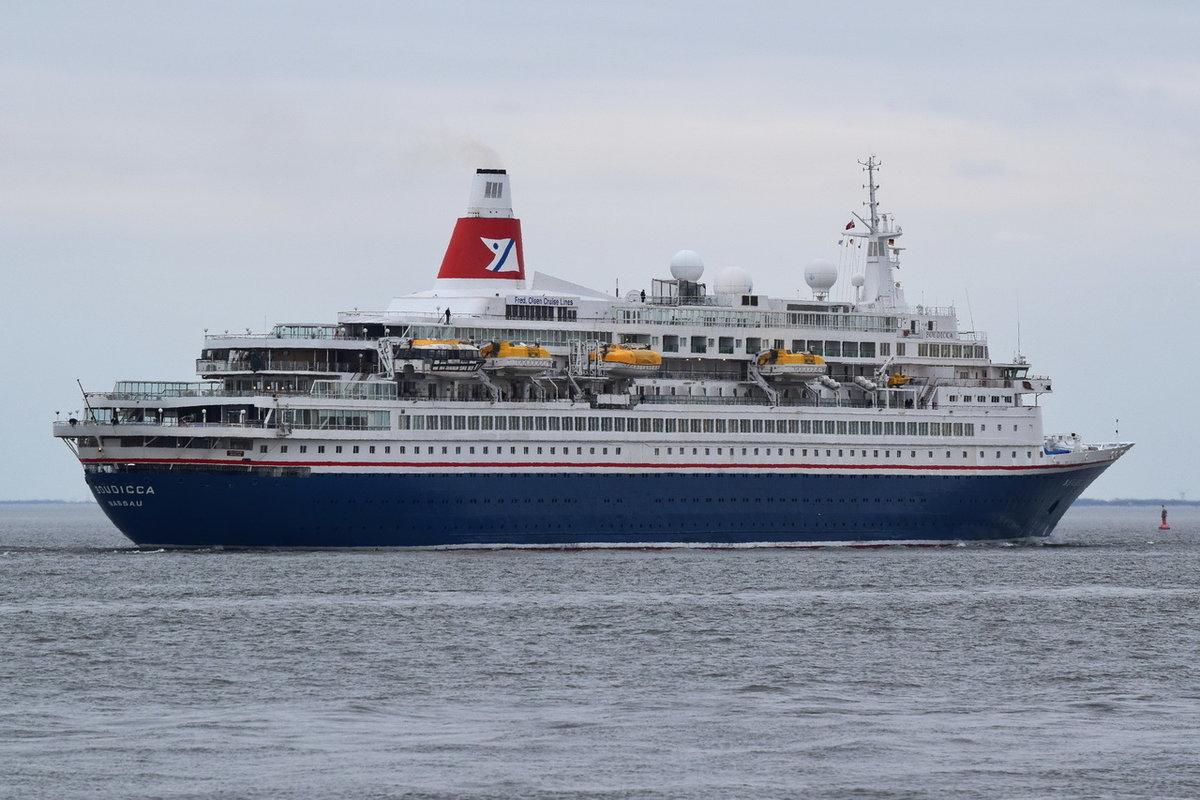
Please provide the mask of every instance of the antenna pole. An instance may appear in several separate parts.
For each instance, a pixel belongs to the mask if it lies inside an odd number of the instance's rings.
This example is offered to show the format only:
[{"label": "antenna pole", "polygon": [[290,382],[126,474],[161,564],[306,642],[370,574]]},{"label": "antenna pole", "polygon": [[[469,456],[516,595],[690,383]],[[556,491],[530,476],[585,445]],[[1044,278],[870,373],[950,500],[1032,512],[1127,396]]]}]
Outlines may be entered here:
[{"label": "antenna pole", "polygon": [[879,225],[879,219],[877,207],[876,192],[878,187],[874,180],[874,171],[882,165],[876,158],[873,153],[866,162],[861,161],[857,162],[864,167],[864,171],[868,171],[868,180],[870,219],[869,225],[871,234],[874,235],[878,233]]},{"label": "antenna pole", "polygon": [[77,378],[76,381],[83,397],[84,403],[89,413],[89,418],[93,421],[95,421],[94,411],[90,405],[87,395],[82,386],[80,379]]}]

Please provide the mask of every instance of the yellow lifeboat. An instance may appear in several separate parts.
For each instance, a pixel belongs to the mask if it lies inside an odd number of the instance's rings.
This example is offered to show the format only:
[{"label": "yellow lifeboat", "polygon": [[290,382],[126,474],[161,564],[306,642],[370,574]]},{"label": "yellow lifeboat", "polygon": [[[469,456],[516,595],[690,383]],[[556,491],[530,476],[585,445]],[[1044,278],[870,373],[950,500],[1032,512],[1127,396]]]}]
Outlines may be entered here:
[{"label": "yellow lifeboat", "polygon": [[794,352],[789,350],[776,348],[762,351],[756,357],[756,365],[761,375],[766,378],[785,382],[810,380],[818,378],[826,373],[827,367],[825,361],[821,356],[805,352]]},{"label": "yellow lifeboat", "polygon": [[662,357],[660,353],[649,349],[632,347],[620,344],[611,344],[589,353],[589,361],[594,364],[598,363],[600,368],[604,373],[618,377],[634,377],[656,373],[661,369]]},{"label": "yellow lifeboat", "polygon": [[553,366],[553,358],[547,349],[536,344],[531,345],[506,341],[495,341],[479,349],[484,359],[483,368],[501,375],[526,375],[540,373]]},{"label": "yellow lifeboat", "polygon": [[896,372],[888,378],[887,385],[890,387],[897,387],[906,385],[912,380],[911,376],[902,375],[901,373]]}]

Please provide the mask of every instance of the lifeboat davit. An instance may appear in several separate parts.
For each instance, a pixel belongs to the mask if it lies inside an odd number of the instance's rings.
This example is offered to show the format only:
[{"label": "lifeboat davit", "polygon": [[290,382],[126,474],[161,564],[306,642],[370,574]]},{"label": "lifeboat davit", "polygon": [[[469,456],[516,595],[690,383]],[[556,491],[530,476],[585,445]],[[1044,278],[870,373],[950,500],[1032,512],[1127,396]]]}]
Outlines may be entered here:
[{"label": "lifeboat davit", "polygon": [[636,377],[657,373],[662,367],[662,357],[660,353],[649,349],[629,347],[621,344],[611,344],[589,353],[589,361],[594,364],[598,362],[600,369],[603,373],[617,377]]},{"label": "lifeboat davit", "polygon": [[401,343],[394,349],[395,365],[396,371],[406,375],[418,373],[457,374],[473,372],[479,368],[481,361],[479,350],[475,345],[455,340],[413,339]]},{"label": "lifeboat davit", "polygon": [[531,345],[506,341],[495,341],[479,349],[484,358],[483,369],[502,375],[529,375],[539,373],[553,367],[553,358],[547,349],[538,345]]},{"label": "lifeboat davit", "polygon": [[756,364],[760,374],[767,379],[789,382],[808,381],[825,375],[827,368],[825,361],[821,356],[804,352],[799,353],[784,349],[768,349],[759,353],[756,358]]}]

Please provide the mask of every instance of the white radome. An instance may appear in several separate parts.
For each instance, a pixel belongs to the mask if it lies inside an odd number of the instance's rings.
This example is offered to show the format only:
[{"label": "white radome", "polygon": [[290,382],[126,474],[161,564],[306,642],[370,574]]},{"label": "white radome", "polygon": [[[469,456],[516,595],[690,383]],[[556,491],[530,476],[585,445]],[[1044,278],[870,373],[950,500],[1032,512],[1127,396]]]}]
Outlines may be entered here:
[{"label": "white radome", "polygon": [[823,260],[816,260],[809,263],[805,269],[805,280],[807,284],[814,292],[827,293],[837,281],[837,268],[833,263]]},{"label": "white radome", "polygon": [[717,295],[731,295],[746,294],[753,291],[753,279],[745,269],[738,267],[726,267],[719,272],[717,276],[714,289]]},{"label": "white radome", "polygon": [[692,282],[698,282],[704,271],[704,267],[701,257],[694,251],[684,249],[677,252],[671,259],[671,274],[676,280]]}]

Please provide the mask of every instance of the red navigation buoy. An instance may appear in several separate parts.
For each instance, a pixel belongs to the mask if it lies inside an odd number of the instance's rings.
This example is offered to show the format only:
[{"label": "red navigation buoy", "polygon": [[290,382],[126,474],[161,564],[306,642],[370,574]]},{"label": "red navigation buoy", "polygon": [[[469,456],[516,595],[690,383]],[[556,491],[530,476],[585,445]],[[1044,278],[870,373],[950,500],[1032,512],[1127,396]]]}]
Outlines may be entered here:
[{"label": "red navigation buoy", "polygon": [[1161,512],[1161,523],[1158,529],[1161,530],[1170,530],[1170,527],[1167,521],[1167,511],[1163,505]]}]

